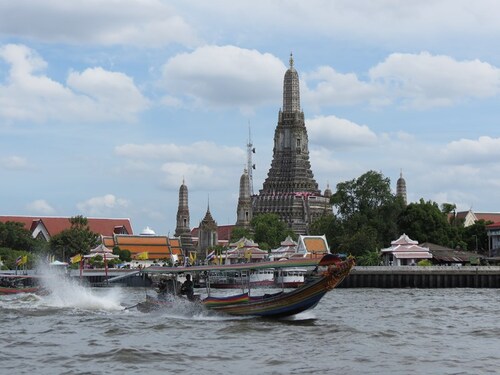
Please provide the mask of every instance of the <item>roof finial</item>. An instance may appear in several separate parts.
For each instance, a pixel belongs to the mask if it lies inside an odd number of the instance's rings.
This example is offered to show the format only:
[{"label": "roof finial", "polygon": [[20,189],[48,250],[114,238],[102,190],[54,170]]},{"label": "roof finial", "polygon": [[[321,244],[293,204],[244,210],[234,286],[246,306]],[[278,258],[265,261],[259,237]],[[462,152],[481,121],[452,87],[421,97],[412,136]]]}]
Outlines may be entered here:
[{"label": "roof finial", "polygon": [[293,58],[293,54],[291,51],[290,56],[289,62],[290,64],[290,68],[293,68],[294,62]]}]

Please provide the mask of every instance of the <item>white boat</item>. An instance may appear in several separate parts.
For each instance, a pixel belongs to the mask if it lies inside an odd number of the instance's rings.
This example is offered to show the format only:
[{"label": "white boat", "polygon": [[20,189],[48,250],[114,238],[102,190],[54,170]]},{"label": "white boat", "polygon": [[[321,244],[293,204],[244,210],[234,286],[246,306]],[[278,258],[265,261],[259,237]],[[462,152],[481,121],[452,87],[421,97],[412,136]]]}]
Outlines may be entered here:
[{"label": "white boat", "polygon": [[[213,288],[231,289],[251,286],[252,287],[260,287],[273,286],[275,285],[274,278],[274,268],[270,268],[266,269],[262,269],[249,271],[237,272],[233,271],[212,273],[210,276],[211,280],[209,285]],[[248,277],[248,272],[251,275]]]},{"label": "white boat", "polygon": [[305,277],[307,270],[302,268],[286,268],[279,271],[276,276],[276,284],[278,287],[291,288],[295,288],[300,286],[304,283]]},{"label": "white boat", "polygon": [[255,286],[269,286],[274,285],[274,271],[273,267],[268,269],[261,269],[254,271],[250,273],[250,285]]}]

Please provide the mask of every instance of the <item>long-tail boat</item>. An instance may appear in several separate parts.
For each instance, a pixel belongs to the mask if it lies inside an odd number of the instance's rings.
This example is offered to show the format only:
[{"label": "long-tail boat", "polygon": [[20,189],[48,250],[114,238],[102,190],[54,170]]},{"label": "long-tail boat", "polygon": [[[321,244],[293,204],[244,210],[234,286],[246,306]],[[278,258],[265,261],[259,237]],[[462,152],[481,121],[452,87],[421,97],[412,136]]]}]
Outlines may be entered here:
[{"label": "long-tail boat", "polygon": [[[258,296],[251,296],[249,292],[223,297],[215,297],[210,295],[209,283],[207,284],[208,296],[193,303],[199,303],[206,309],[230,315],[241,316],[255,316],[271,318],[279,318],[294,315],[315,307],[327,292],[336,287],[349,273],[355,263],[353,259],[349,258],[343,261],[333,254],[328,254],[319,259],[307,259],[279,262],[262,262],[258,263],[215,266],[199,266],[182,268],[150,267],[146,272],[175,274],[185,272],[193,273],[197,272],[229,270],[252,270],[270,267],[275,268],[297,266],[303,267],[307,266],[315,268],[303,285],[291,291],[286,291]],[[141,302],[141,307],[145,308],[148,303],[154,306],[161,306],[161,302],[152,301],[150,296],[145,302]]]},{"label": "long-tail boat", "polygon": [[37,292],[42,288],[35,282],[36,278],[31,276],[4,274],[0,274],[0,295],[14,294],[25,293],[33,293]]}]

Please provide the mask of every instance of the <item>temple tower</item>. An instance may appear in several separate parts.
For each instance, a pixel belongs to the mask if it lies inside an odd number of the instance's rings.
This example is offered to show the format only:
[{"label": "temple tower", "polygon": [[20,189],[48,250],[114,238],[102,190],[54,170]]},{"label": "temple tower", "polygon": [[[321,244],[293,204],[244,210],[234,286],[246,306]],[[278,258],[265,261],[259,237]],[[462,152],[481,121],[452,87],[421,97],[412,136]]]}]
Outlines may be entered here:
[{"label": "temple tower", "polygon": [[309,160],[308,137],[303,114],[300,107],[300,98],[299,77],[294,65],[293,55],[290,55],[290,65],[284,76],[283,95],[283,109],[279,111],[278,122],[275,132],[272,164],[262,188],[253,198],[253,212],[255,216],[262,213],[275,213],[284,221],[298,234],[306,234],[311,223],[325,213],[325,206],[331,207],[328,198],[322,195],[314,178]]},{"label": "temple tower", "polygon": [[244,171],[240,179],[240,184],[238,204],[237,211],[237,219],[236,226],[238,226],[246,228],[250,228],[250,223],[252,219],[252,200],[250,190],[250,184],[249,175],[246,168]]},{"label": "temple tower", "polygon": [[207,255],[207,248],[212,248],[218,244],[218,228],[217,224],[213,218],[210,211],[209,204],[207,207],[207,211],[204,218],[202,220],[199,225],[198,234],[198,247],[197,251],[198,255],[198,259],[204,259]]},{"label": "temple tower", "polygon": [[397,179],[397,184],[396,195],[400,197],[402,197],[403,200],[405,205],[407,204],[407,199],[406,182],[404,178],[403,179],[402,171],[400,171],[400,176],[398,180]]},{"label": "temple tower", "polygon": [[185,256],[189,256],[189,253],[195,250],[194,247],[190,229],[190,220],[188,202],[188,189],[183,179],[182,184],[179,189],[179,201],[177,215],[177,221],[175,233],[175,237],[180,237],[181,241],[181,245],[183,252]]}]

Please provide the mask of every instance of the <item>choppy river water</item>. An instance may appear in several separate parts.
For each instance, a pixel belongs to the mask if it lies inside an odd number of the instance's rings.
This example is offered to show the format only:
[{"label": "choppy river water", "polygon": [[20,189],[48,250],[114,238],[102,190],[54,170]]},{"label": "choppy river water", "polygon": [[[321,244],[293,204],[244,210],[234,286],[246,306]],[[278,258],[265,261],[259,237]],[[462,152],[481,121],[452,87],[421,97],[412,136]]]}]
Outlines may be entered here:
[{"label": "choppy river water", "polygon": [[315,309],[290,319],[273,321],[256,318],[239,319],[192,311],[189,306],[181,306],[174,310],[144,314],[134,309],[123,309],[144,299],[145,290],[132,288],[87,288],[64,281],[53,288],[53,293],[41,297],[33,295],[0,296],[0,367],[3,374],[158,374],[180,373],[189,374],[475,374],[499,373],[500,369],[500,289],[336,289],[326,295]]}]

